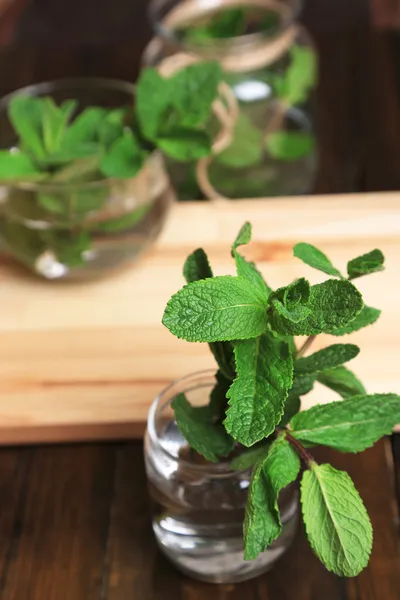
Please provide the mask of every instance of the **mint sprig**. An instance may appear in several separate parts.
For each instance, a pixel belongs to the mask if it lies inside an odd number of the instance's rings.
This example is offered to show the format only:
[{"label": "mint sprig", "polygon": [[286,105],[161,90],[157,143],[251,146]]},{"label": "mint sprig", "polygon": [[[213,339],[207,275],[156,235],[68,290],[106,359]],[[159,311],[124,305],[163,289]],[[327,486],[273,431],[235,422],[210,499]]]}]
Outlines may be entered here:
[{"label": "mint sprig", "polygon": [[[355,576],[366,566],[372,546],[372,531],[366,510],[349,476],[328,465],[318,465],[307,448],[319,444],[344,452],[361,452],[392,431],[394,425],[400,422],[400,397],[395,394],[367,394],[362,383],[344,364],[358,355],[360,349],[352,344],[334,344],[313,353],[306,353],[318,333],[345,335],[375,322],[380,312],[364,305],[361,294],[350,280],[380,270],[384,262],[382,254],[376,250],[350,261],[347,280],[326,255],[313,246],[303,243],[295,246],[294,253],[308,265],[334,278],[312,287],[304,277],[274,291],[267,286],[255,265],[243,258],[238,249],[251,242],[251,226],[245,223],[232,246],[232,254],[239,276],[214,276],[204,251],[195,251],[185,264],[185,276],[190,283],[172,297],[165,311],[163,323],[176,335],[189,340],[210,342],[213,353],[220,343],[224,349],[234,349],[235,362],[229,361],[230,377],[219,371],[208,409],[190,413],[192,419],[199,419],[199,429],[195,423],[187,421],[186,439],[195,450],[200,448],[198,439],[191,443],[192,436],[201,430],[202,453],[215,459],[219,456],[202,427],[224,427],[229,439],[235,442],[235,455],[230,462],[233,469],[253,469],[246,508],[244,528],[244,551],[246,559],[254,559],[280,535],[282,529],[277,501],[279,492],[297,478],[301,460],[305,469],[301,485],[302,509],[306,532],[312,548],[328,569],[340,576]],[[322,384],[338,394],[342,400],[301,412],[301,398],[312,390],[315,384]],[[309,335],[305,343],[297,350],[293,336]],[[203,421],[206,413],[212,422]]]}]

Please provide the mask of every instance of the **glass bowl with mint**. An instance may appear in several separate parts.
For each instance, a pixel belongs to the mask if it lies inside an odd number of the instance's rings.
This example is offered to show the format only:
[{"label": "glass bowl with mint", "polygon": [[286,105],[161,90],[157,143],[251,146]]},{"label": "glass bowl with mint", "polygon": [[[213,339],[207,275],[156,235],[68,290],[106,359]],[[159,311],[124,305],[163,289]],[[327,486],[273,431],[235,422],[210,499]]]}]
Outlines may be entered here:
[{"label": "glass bowl with mint", "polygon": [[97,79],[83,79],[41,84],[26,88],[2,99],[0,107],[0,181],[2,186],[1,213],[1,242],[4,250],[37,274],[48,279],[79,279],[100,276],[136,259],[157,237],[166,218],[170,201],[170,186],[163,169],[162,158],[158,151],[144,151],[137,146],[131,126],[133,108],[134,88],[130,83]]}]

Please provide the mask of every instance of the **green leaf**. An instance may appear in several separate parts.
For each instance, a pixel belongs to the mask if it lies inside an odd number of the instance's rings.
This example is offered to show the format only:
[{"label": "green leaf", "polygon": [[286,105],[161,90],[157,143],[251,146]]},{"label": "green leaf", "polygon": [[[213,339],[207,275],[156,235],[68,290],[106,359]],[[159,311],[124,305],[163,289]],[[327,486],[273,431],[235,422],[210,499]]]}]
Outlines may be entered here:
[{"label": "green leaf", "polygon": [[40,172],[27,154],[16,150],[10,151],[4,150],[0,152],[0,181],[36,181],[44,178],[45,174]]},{"label": "green leaf", "polygon": [[301,405],[301,401],[299,396],[294,395],[289,392],[288,398],[285,403],[284,413],[280,422],[279,423],[279,427],[285,427],[291,420],[294,416],[296,414],[300,411]]},{"label": "green leaf", "polygon": [[104,156],[101,161],[100,167],[103,174],[108,177],[122,179],[135,177],[143,167],[145,156],[138,142],[130,131],[124,133],[124,136],[118,139],[114,142],[109,150]]},{"label": "green leaf", "polygon": [[96,172],[92,169],[91,177],[98,176],[100,157],[102,150],[100,144],[93,142],[83,142],[78,144],[65,146],[63,142],[57,152],[48,155],[45,160],[38,161],[42,169],[51,170],[62,167],[62,171],[58,171],[51,177],[52,181],[63,181],[78,180],[81,176],[78,169],[79,178],[75,176],[75,165],[84,164],[85,160],[92,164],[95,160],[96,168]]},{"label": "green leaf", "polygon": [[254,126],[247,115],[240,113],[236,123],[231,144],[228,148],[216,156],[216,162],[225,166],[233,168],[245,168],[251,166],[260,164],[263,152],[263,139],[261,130]]},{"label": "green leaf", "polygon": [[227,406],[227,394],[230,386],[232,382],[231,379],[227,379],[221,370],[219,370],[216,375],[216,383],[210,395],[209,409],[211,417],[215,419],[221,423],[224,419]]},{"label": "green leaf", "polygon": [[162,123],[165,111],[170,103],[170,93],[171,85],[170,80],[164,79],[155,68],[146,68],[142,70],[136,86],[136,112],[141,130],[143,134],[147,139],[152,140],[156,138]]},{"label": "green leaf", "polygon": [[264,440],[250,448],[245,450],[238,456],[231,461],[230,465],[230,469],[240,471],[249,469],[259,462],[266,458],[268,454],[271,445],[271,441]]},{"label": "green leaf", "polygon": [[317,375],[317,381],[341,395],[344,399],[356,395],[365,395],[366,391],[363,385],[352,371],[343,366],[342,366],[326,370],[325,370]]},{"label": "green leaf", "polygon": [[176,160],[184,162],[189,161],[196,160],[210,155],[212,148],[210,137],[206,132],[194,129],[180,127],[175,127],[171,133],[162,137],[157,137],[156,143],[159,148],[167,155]]},{"label": "green leaf", "polygon": [[310,283],[302,277],[286,287],[279,289],[270,296],[270,300],[274,310],[277,314],[294,323],[298,323],[306,318],[311,314],[311,310],[308,306],[310,295]]},{"label": "green leaf", "polygon": [[232,451],[234,447],[234,440],[227,435],[222,425],[213,424],[211,418],[207,415],[207,411],[201,410],[190,405],[184,394],[180,394],[174,400],[171,405],[174,410],[177,424],[180,431],[191,447],[211,462],[218,462],[220,457],[228,456]]},{"label": "green leaf", "polygon": [[59,261],[63,264],[71,268],[83,266],[85,263],[85,258],[84,253],[90,250],[92,243],[89,233],[83,231],[77,232],[73,232],[66,230],[49,230],[41,232],[41,238],[54,253]]},{"label": "green leaf", "polygon": [[102,121],[99,125],[98,132],[98,138],[101,144],[102,144],[107,148],[112,145],[115,141],[123,135],[124,125],[124,119],[127,113],[126,109],[113,109],[107,113]]},{"label": "green leaf", "polygon": [[252,236],[252,227],[250,222],[245,222],[241,228],[232,246],[232,252],[236,250],[239,246],[243,245],[247,245],[251,242]]},{"label": "green leaf", "polygon": [[185,262],[183,269],[183,273],[187,283],[191,283],[196,281],[213,277],[213,273],[210,266],[207,255],[201,247],[189,255]]},{"label": "green leaf", "polygon": [[14,129],[19,136],[22,145],[25,149],[33,154],[35,158],[41,159],[45,157],[45,151],[42,139],[42,129],[43,103],[41,99],[24,95],[15,95],[11,100],[8,109],[8,115]]},{"label": "green leaf", "polygon": [[305,374],[316,373],[342,365],[356,357],[360,351],[359,347],[352,344],[336,344],[325,348],[309,356],[298,359],[295,364],[295,371],[298,373]]},{"label": "green leaf", "polygon": [[237,272],[238,276],[245,279],[254,286],[254,290],[258,293],[261,301],[266,303],[272,290],[268,286],[253,262],[248,261],[236,251],[239,246],[248,244],[251,240],[252,230],[251,224],[247,222],[242,227],[232,247],[232,254],[235,260]]},{"label": "green leaf", "polygon": [[212,105],[218,94],[218,87],[222,77],[221,65],[217,62],[208,62],[202,61],[193,64],[179,71],[177,74],[170,78],[170,100],[173,106],[178,110],[180,115],[179,124],[182,127],[186,127],[190,128],[203,125],[210,115]]},{"label": "green leaf", "polygon": [[282,334],[299,335],[313,335],[321,333],[331,333],[339,328],[347,325],[352,322],[361,311],[363,307],[362,297],[358,290],[348,281],[328,280],[321,284],[310,287],[310,299],[307,307],[311,309],[311,314],[305,319],[298,323],[294,323],[285,318],[273,313],[271,316],[271,327]]},{"label": "green leaf", "polygon": [[269,436],[273,431],[283,416],[286,397],[292,384],[293,368],[293,363],[288,344],[278,341],[268,334],[264,334],[256,339],[234,342],[237,376],[228,393],[229,407],[224,425],[227,431],[239,442],[248,447]]},{"label": "green leaf", "polygon": [[367,326],[374,324],[378,319],[381,313],[381,311],[372,307],[364,306],[361,312],[347,325],[342,327],[336,328],[330,332],[332,335],[339,336],[350,334],[359,330]]},{"label": "green leaf", "polygon": [[51,178],[51,183],[70,183],[92,181],[99,178],[99,170],[100,158],[98,155],[92,156],[88,156],[74,160],[71,154],[67,159],[68,164],[56,172]]},{"label": "green leaf", "polygon": [[385,435],[390,434],[396,424],[400,424],[400,397],[394,394],[375,394],[371,395],[354,396],[347,399],[323,405],[318,405],[296,415],[291,421],[292,435],[301,441],[329,446],[343,452],[360,452],[371,446]]},{"label": "green leaf", "polygon": [[104,121],[107,117],[107,112],[105,109],[98,107],[88,107],[74,119],[65,132],[62,144],[63,147],[68,147],[70,148],[83,142],[95,141],[98,139],[98,135]]},{"label": "green leaf", "polygon": [[106,233],[116,233],[130,230],[142,220],[153,207],[152,203],[144,204],[135,209],[134,211],[127,213],[115,218],[100,222],[96,222],[94,228],[99,231]]},{"label": "green leaf", "polygon": [[383,253],[378,248],[368,253],[352,260],[348,263],[347,268],[349,279],[352,280],[360,277],[366,275],[380,271],[382,271],[385,260]]},{"label": "green leaf", "polygon": [[256,466],[253,472],[245,513],[244,532],[245,551],[244,555],[246,560],[253,560],[262,552],[280,535],[282,528],[278,504],[278,496],[280,491],[291,483],[297,478],[300,468],[300,462],[297,455],[282,434],[271,446],[267,458]]},{"label": "green leaf", "polygon": [[372,527],[365,507],[351,479],[347,473],[334,469],[330,464],[318,465],[314,463],[310,471],[306,471],[303,476],[301,486],[301,495],[303,516],[307,536],[314,551],[329,571],[344,577],[353,577],[357,575],[367,566],[372,547]]},{"label": "green leaf", "polygon": [[292,106],[303,103],[308,99],[309,92],[316,82],[316,55],[314,51],[307,47],[299,46],[293,46],[291,53],[291,63],[285,74],[282,89],[280,93],[281,98],[287,105]]},{"label": "green leaf", "polygon": [[252,288],[251,284],[243,279],[230,276],[221,276],[188,284],[173,296],[168,303],[163,316],[163,324],[177,337],[189,341],[208,342],[247,339],[261,335],[266,330],[266,305],[261,302],[258,295]]},{"label": "green leaf", "polygon": [[316,378],[315,374],[309,375],[311,374],[299,374],[295,372],[294,377],[292,388],[290,390],[290,395],[300,396],[308,394],[313,389]]},{"label": "green leaf", "polygon": [[306,133],[286,131],[277,131],[268,135],[266,139],[266,146],[268,151],[272,157],[278,160],[295,161],[309,155],[313,152],[315,145],[315,141],[313,136]]},{"label": "green leaf", "polygon": [[54,196],[47,194],[38,193],[37,198],[38,204],[45,210],[52,213],[60,215],[65,215],[68,210],[68,206],[66,205],[65,198],[56,195]]},{"label": "green leaf", "polygon": [[42,99],[42,123],[43,139],[45,150],[49,155],[58,151],[60,147],[69,121],[77,105],[77,101],[73,100],[69,100],[65,102],[60,106],[57,106],[52,97],[46,97]]},{"label": "green leaf", "polygon": [[313,245],[305,243],[299,243],[294,246],[293,250],[294,256],[298,258],[308,265],[329,275],[341,278],[343,278],[341,274],[333,265],[327,256]]},{"label": "green leaf", "polygon": [[[200,248],[193,252],[187,259],[184,265],[183,274],[188,284],[196,281],[213,277],[213,273],[210,266],[207,256],[203,249]],[[233,358],[233,346],[228,342],[218,342],[210,344],[210,348],[223,374],[228,380],[232,380],[234,375],[232,365],[234,361]]]}]

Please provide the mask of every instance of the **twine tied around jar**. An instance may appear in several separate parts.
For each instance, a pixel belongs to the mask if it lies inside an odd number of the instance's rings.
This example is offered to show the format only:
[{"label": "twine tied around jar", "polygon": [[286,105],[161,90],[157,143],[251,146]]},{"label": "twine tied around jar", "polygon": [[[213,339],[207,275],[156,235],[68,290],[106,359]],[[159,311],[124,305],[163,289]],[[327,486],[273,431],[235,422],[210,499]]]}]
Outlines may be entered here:
[{"label": "twine tied around jar", "polygon": [[[240,36],[237,43],[233,43],[234,37],[227,40],[214,40],[219,51],[218,60],[225,72],[236,73],[247,72],[268,66],[286,54],[295,41],[298,30],[296,24],[291,24],[272,37],[253,33]],[[185,0],[173,8],[163,19],[162,27],[172,32],[189,27],[202,16],[209,17],[227,8],[250,7],[257,7],[277,13],[283,22],[289,22],[293,10],[280,0],[203,0]],[[219,89],[220,97],[213,103],[213,111],[221,126],[212,146],[212,155],[198,161],[196,169],[197,182],[205,196],[212,200],[228,200],[211,185],[208,171],[213,159],[230,145],[233,139],[235,126],[239,113],[239,107],[235,94],[227,84],[221,83]],[[163,76],[168,77],[193,63],[213,58],[207,54],[207,46],[192,46],[188,45],[183,51],[179,51],[164,59],[156,66]],[[161,54],[164,40],[155,36],[150,42],[144,53],[144,63],[154,65],[154,57]],[[272,118],[265,135],[280,128],[285,117],[286,107],[278,105],[276,113]],[[167,35],[167,44],[170,40],[172,52],[174,44]]]}]

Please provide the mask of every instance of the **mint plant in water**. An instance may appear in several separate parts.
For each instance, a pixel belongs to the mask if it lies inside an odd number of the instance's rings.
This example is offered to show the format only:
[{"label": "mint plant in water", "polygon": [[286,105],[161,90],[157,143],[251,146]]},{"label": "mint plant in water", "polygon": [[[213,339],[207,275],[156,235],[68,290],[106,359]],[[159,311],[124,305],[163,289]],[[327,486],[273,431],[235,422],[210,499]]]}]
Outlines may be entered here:
[{"label": "mint plant in water", "polygon": [[[378,319],[380,311],[365,304],[353,281],[383,269],[384,257],[378,249],[349,261],[346,275],[342,274],[320,250],[304,242],[294,246],[294,255],[310,266],[330,276],[323,284],[311,285],[304,277],[276,290],[271,289],[254,265],[240,254],[239,248],[251,241],[251,226],[246,222],[233,245],[232,254],[236,264],[237,276],[214,276],[204,251],[199,249],[189,256],[184,267],[184,275],[188,283],[169,300],[162,321],[175,336],[190,342],[208,342],[218,365],[217,381],[207,406],[191,406],[184,394],[177,395],[172,404],[179,429],[190,447],[193,461],[199,454],[212,463],[229,461],[231,469],[241,470],[252,469],[243,527],[245,560],[254,559],[272,545],[282,532],[279,498],[282,491],[300,477],[302,512],[306,533],[312,548],[327,569],[341,576],[354,577],[367,565],[372,547],[372,530],[366,509],[349,475],[328,464],[318,464],[312,454],[314,445],[324,445],[342,452],[361,452],[392,431],[393,426],[400,421],[400,397],[394,394],[368,394],[354,373],[345,365],[359,354],[359,348],[352,343],[333,343],[321,350],[306,355],[315,337],[323,333],[339,338],[372,324]],[[339,400],[300,412],[301,397],[312,390],[316,381],[337,392]],[[302,344],[296,339],[300,336],[307,336]]]},{"label": "mint plant in water", "polygon": [[130,92],[116,94],[121,105],[108,108],[113,102],[112,88],[104,90],[105,106],[88,106],[87,100],[91,90],[84,90],[82,105],[74,96],[57,104],[52,96],[33,96],[23,92],[12,95],[7,105],[8,118],[14,133],[5,141],[7,149],[0,151],[0,182],[7,187],[7,195],[2,207],[3,221],[2,234],[8,248],[22,261],[45,276],[48,262],[64,266],[64,271],[50,269],[50,276],[57,276],[88,264],[92,266],[101,257],[101,265],[108,267],[142,248],[156,236],[164,219],[168,205],[169,189],[160,158],[161,153],[182,161],[196,160],[211,153],[211,139],[204,126],[211,116],[212,105],[217,96],[221,75],[219,66],[212,62],[192,64],[169,78],[164,78],[154,69],[145,69],[142,73],[133,98],[133,87],[123,83]]}]

